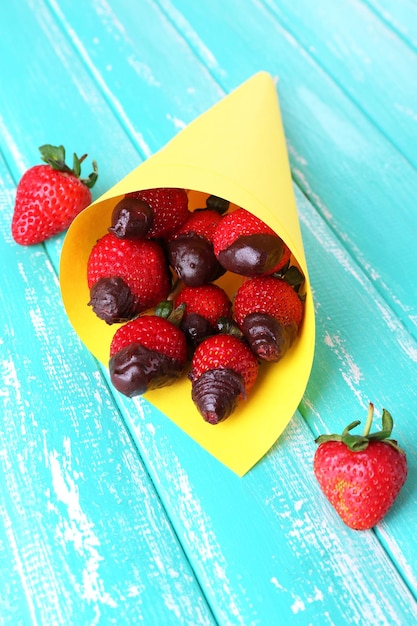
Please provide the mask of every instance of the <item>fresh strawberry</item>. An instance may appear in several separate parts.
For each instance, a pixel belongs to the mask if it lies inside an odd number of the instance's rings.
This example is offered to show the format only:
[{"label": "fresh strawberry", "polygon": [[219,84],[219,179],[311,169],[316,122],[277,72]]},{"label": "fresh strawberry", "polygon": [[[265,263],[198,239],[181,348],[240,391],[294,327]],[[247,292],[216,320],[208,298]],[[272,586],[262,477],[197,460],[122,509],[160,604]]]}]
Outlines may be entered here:
[{"label": "fresh strawberry", "polygon": [[232,304],[227,294],[222,288],[217,285],[211,283],[197,287],[184,287],[175,298],[174,303],[175,308],[185,303],[185,310],[182,321],[181,326],[194,347],[204,338],[217,332],[217,322],[222,318],[230,319],[232,315]]},{"label": "fresh strawberry", "polygon": [[74,153],[73,160],[73,170],[65,164],[65,151],[63,146],[44,145],[39,148],[42,159],[46,164],[33,166],[24,173],[17,187],[14,211],[11,228],[13,238],[18,244],[29,245],[40,243],[65,230],[79,213],[91,203],[92,196],[90,190],[96,182],[98,176],[96,164],[93,160],[93,172],[85,179],[80,179],[81,165],[87,155],[78,158]]},{"label": "fresh strawberry", "polygon": [[163,248],[158,242],[147,240],[139,240],[119,239],[112,233],[108,233],[98,240],[90,254],[87,265],[87,278],[90,291],[90,305],[98,317],[109,323],[122,322],[130,319],[149,308],[154,306],[167,297],[171,287],[171,280]]},{"label": "fresh strawberry", "polygon": [[216,229],[213,239],[214,252],[220,263],[226,270],[246,276],[256,276],[275,273],[281,266],[285,250],[285,245],[281,238],[268,226],[261,220],[245,209],[239,208],[224,216]]},{"label": "fresh strawberry", "polygon": [[348,426],[341,435],[322,435],[315,440],[319,444],[314,457],[314,473],[325,495],[346,525],[355,530],[363,530],[372,528],[383,518],[393,504],[407,477],[407,464],[406,455],[390,437],[392,432],[393,422],[391,415],[384,408],[382,416],[382,430],[370,434],[374,410],[374,405],[370,403],[366,425],[363,435],[353,435],[349,432],[361,422],[355,421]]},{"label": "fresh strawberry", "polygon": [[225,270],[220,265],[214,253],[212,241],[214,232],[222,217],[217,210],[207,209],[198,209],[191,214],[186,221],[176,232],[167,244],[169,261],[181,280],[188,286],[197,287],[215,280],[221,276]]},{"label": "fresh strawberry", "polygon": [[204,339],[196,349],[191,364],[189,375],[192,385],[192,399],[205,421],[211,424],[216,424],[230,416],[235,409],[239,400],[246,397],[256,380],[258,372],[258,362],[248,346],[240,339],[232,335],[220,333]]},{"label": "fresh strawberry", "polygon": [[126,194],[126,198],[136,198],[148,204],[153,213],[153,222],[147,233],[147,238],[161,238],[165,239],[169,237],[183,224],[190,214],[188,207],[188,195],[184,189],[174,188],[155,188],[151,189],[131,192]]},{"label": "fresh strawberry", "polygon": [[252,350],[260,359],[268,361],[277,361],[281,359],[292,344],[296,336],[303,317],[304,303],[291,285],[284,280],[269,276],[249,278],[239,287],[234,300],[234,312],[236,320]]},{"label": "fresh strawberry", "polygon": [[126,396],[131,397],[142,394],[149,390],[170,385],[182,375],[186,361],[186,338],[182,331],[171,321],[157,315],[144,315],[129,322],[117,330],[111,342],[109,368],[111,380],[116,389]]}]

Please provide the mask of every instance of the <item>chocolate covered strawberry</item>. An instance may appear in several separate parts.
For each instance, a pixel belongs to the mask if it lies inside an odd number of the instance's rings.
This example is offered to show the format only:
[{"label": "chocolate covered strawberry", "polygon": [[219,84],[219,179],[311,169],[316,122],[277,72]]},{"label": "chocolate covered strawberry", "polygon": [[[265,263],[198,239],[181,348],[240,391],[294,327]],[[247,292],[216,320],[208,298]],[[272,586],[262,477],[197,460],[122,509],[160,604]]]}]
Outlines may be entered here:
[{"label": "chocolate covered strawberry", "polygon": [[188,286],[196,287],[213,281],[220,277],[225,271],[220,264],[214,253],[212,240],[214,232],[222,218],[221,214],[215,209],[196,209],[167,243],[169,261],[181,280]]},{"label": "chocolate covered strawberry", "polygon": [[154,306],[167,297],[171,287],[171,279],[163,248],[156,241],[120,239],[112,233],[108,233],[98,240],[90,253],[87,265],[87,278],[90,291],[90,300],[89,304],[98,317],[110,324],[129,320],[145,310]]},{"label": "chocolate covered strawberry", "polygon": [[206,208],[217,211],[221,215],[227,212],[228,208],[229,210],[230,203],[228,200],[212,194],[212,195],[208,196],[206,200]]},{"label": "chocolate covered strawberry", "polygon": [[73,155],[73,166],[72,170],[65,162],[65,150],[63,146],[44,145],[39,148],[42,159],[46,164],[33,166],[24,173],[18,184],[12,221],[11,229],[14,240],[21,245],[30,245],[42,242],[66,229],[77,215],[90,204],[92,198],[90,189],[94,186],[98,176],[96,164],[93,160],[93,172],[86,178],[81,178],[81,165],[87,155],[80,157]]},{"label": "chocolate covered strawberry", "polygon": [[[152,221],[146,234],[147,238],[169,238],[184,222],[188,217],[190,213],[188,207],[188,195],[184,189],[176,188],[155,188],[151,189],[131,192],[126,195],[126,199],[133,198],[138,199],[147,204],[150,208],[152,212]],[[117,223],[111,225],[115,228],[118,228]]]},{"label": "chocolate covered strawberry", "polygon": [[232,304],[226,292],[220,286],[213,284],[209,284],[196,287],[184,287],[175,298],[174,302],[175,308],[184,303],[185,309],[181,325],[192,345],[196,346],[202,339],[214,333],[218,332],[217,322],[221,319],[230,319],[232,315]]},{"label": "chocolate covered strawberry", "polygon": [[120,239],[144,239],[153,225],[154,221],[154,214],[149,204],[139,198],[131,197],[123,197],[116,205],[113,210],[111,218],[111,225],[108,230]]},{"label": "chocolate covered strawberry", "polygon": [[173,322],[157,315],[143,315],[129,322],[117,330],[111,343],[110,350],[109,370],[112,383],[118,391],[129,397],[140,395],[149,390],[170,385],[180,377],[184,369],[187,351],[185,335]]},{"label": "chocolate covered strawberry", "polygon": [[207,338],[200,343],[195,352],[191,364],[189,375],[192,385],[192,399],[205,421],[211,424],[216,424],[228,418],[236,408],[239,400],[245,399],[256,381],[258,370],[258,361],[247,345],[240,339],[232,335],[220,333]]},{"label": "chocolate covered strawberry", "polygon": [[234,301],[234,310],[235,318],[253,352],[261,359],[267,361],[279,361],[292,344],[297,334],[303,317],[304,303],[292,286],[284,280],[270,276],[250,278],[244,282],[237,291]]},{"label": "chocolate covered strawberry", "polygon": [[213,238],[214,252],[220,263],[226,270],[249,277],[275,273],[281,267],[285,249],[285,245],[281,238],[267,225],[261,220],[245,209],[240,208],[224,216],[216,229]]},{"label": "chocolate covered strawberry", "polygon": [[351,430],[361,423],[355,420],[343,431],[342,435],[321,435],[315,440],[319,444],[314,457],[314,472],[322,490],[345,524],[354,530],[363,530],[372,528],[384,517],[395,501],[407,477],[407,461],[405,453],[391,437],[394,422],[389,412],[384,409],[382,416],[382,430],[370,433],[375,406],[370,402],[368,416],[363,435],[352,435]]}]

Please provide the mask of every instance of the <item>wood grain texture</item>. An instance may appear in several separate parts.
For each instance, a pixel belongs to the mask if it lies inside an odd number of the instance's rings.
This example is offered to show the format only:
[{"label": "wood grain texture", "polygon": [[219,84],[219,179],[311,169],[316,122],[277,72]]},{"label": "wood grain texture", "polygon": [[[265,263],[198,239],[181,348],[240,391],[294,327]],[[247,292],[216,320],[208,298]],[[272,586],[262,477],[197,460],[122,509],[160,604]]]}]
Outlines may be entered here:
[{"label": "wood grain texture", "polygon": [[376,18],[374,11],[358,0],[351,0],[341,3],[319,5],[311,10],[311,5],[300,2],[295,3],[271,0],[265,0],[265,4],[283,27],[292,35],[325,71],[347,94],[350,98],[413,165],[417,167],[417,130],[416,107],[417,101],[415,86],[409,79],[409,68],[417,65],[417,53],[400,37],[394,35],[392,29],[381,20]]},{"label": "wood grain texture", "polygon": [[396,32],[417,52],[417,6],[413,0],[401,0],[401,3],[394,0],[367,0],[367,4],[374,10],[381,19],[387,23],[392,30]]},{"label": "wood grain texture", "polygon": [[[416,172],[409,157],[415,147],[403,142],[413,122],[404,118],[395,133],[398,109],[371,105],[382,98],[383,55],[372,48],[376,40],[387,55],[404,53],[404,68],[396,74],[389,65],[386,76],[403,95],[412,98],[412,87],[403,80],[411,75],[415,52],[401,10],[385,0],[362,3],[344,0],[339,7],[345,19],[337,20],[332,7],[307,19],[297,3],[247,2],[208,3],[96,0],[79,5],[65,0],[30,0],[1,8],[0,71],[5,88],[0,91],[0,221],[2,273],[0,279],[1,359],[3,423],[0,427],[1,506],[0,549],[0,613],[6,624],[272,624],[417,624],[417,549],[410,529],[417,511],[416,402],[414,383],[417,374],[416,303],[413,274],[403,270],[416,265],[414,193]],[[57,272],[63,235],[30,250],[13,244],[9,228],[15,184],[26,167],[37,161],[37,146],[47,141],[66,143],[69,153],[86,149],[99,161],[100,175],[96,196],[160,147],[191,120],[260,68],[279,77],[278,85],[317,317],[317,346],[312,375],[298,412],[276,445],[243,480],[218,463],[144,400],[127,400],[113,391],[106,374],[83,348],[70,327],[60,302]],[[322,496],[311,471],[317,433],[340,430],[351,419],[363,419],[369,399],[393,412],[396,436],[402,441],[409,457],[409,478],[392,511],[375,530],[359,534],[346,528]],[[354,23],[356,40],[331,51]],[[373,61],[359,77],[360,50]],[[368,96],[362,80],[375,80]]]}]

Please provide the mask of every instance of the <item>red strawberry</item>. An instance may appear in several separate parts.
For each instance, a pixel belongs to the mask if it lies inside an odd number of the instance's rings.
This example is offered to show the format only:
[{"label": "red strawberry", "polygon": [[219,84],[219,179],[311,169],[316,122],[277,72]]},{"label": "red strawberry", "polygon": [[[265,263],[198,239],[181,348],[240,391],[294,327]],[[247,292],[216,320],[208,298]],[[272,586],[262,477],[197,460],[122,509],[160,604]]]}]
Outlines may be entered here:
[{"label": "red strawberry", "polygon": [[130,397],[142,394],[149,390],[166,386],[171,384],[181,376],[186,362],[186,339],[182,331],[168,319],[154,315],[144,315],[129,322],[117,330],[111,342],[109,368],[111,381],[118,391]]},{"label": "red strawberry", "polygon": [[322,435],[315,440],[319,445],[314,456],[314,472],[322,490],[345,524],[355,530],[370,529],[381,520],[392,506],[407,477],[407,462],[405,453],[399,448],[396,441],[390,439],[393,423],[391,415],[384,408],[382,416],[382,431],[370,434],[374,408],[370,402],[367,422],[362,436],[349,434],[351,430],[361,422],[357,421],[350,424],[341,435]]},{"label": "red strawberry", "polygon": [[281,238],[268,226],[253,214],[242,208],[238,208],[233,212],[224,216],[215,231],[213,239],[214,252],[220,263],[225,269],[235,273],[247,276],[256,276],[275,273],[282,265],[282,260],[284,255],[285,245]]},{"label": "red strawberry", "polygon": [[119,239],[110,232],[97,241],[90,254],[87,266],[87,278],[90,291],[90,304],[97,316],[109,323],[122,322],[130,319],[149,308],[154,306],[167,297],[171,287],[171,281],[163,248],[156,241]]},{"label": "red strawberry", "polygon": [[97,165],[93,160],[93,171],[86,180],[80,178],[81,164],[87,156],[86,154],[79,158],[74,153],[72,170],[65,163],[65,151],[63,146],[44,145],[39,148],[43,161],[48,164],[33,166],[24,173],[17,187],[16,197],[11,229],[14,240],[20,245],[30,245],[42,242],[66,229],[77,215],[91,203],[91,190],[97,179]]},{"label": "red strawberry", "polygon": [[225,318],[230,319],[232,315],[232,304],[226,292],[220,286],[213,284],[209,284],[197,287],[184,287],[174,300],[175,308],[183,304],[186,306],[182,321],[181,327],[194,346],[207,336],[217,332],[217,323],[220,318]]},{"label": "red strawberry", "polygon": [[173,188],[155,188],[151,189],[131,192],[126,195],[126,198],[136,198],[143,201],[149,205],[153,213],[153,223],[147,233],[147,238],[168,238],[181,226],[188,217],[190,213],[188,207],[188,197],[185,189]]},{"label": "red strawberry", "polygon": [[214,253],[212,241],[214,232],[222,217],[219,212],[213,209],[198,209],[189,215],[186,221],[176,232],[167,244],[169,261],[182,281],[188,286],[197,287],[217,279],[225,272],[220,265]]},{"label": "red strawberry", "polygon": [[246,397],[256,380],[258,372],[258,361],[246,344],[235,336],[221,333],[204,339],[197,348],[192,359],[189,377],[192,382],[192,399],[203,417],[208,423],[215,424],[226,419],[235,409],[239,400]]},{"label": "red strawberry", "polygon": [[258,358],[268,361],[279,361],[292,344],[296,336],[302,320],[304,305],[302,300],[293,288],[284,280],[269,276],[251,278],[245,281],[237,291],[234,302],[234,311],[236,320],[251,348]]}]

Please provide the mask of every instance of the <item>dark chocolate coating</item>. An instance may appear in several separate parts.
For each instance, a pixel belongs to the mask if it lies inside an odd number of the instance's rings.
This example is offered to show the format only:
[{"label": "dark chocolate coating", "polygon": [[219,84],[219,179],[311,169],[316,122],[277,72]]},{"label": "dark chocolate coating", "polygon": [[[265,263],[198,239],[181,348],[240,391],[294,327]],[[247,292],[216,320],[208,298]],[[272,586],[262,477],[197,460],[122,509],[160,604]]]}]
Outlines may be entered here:
[{"label": "dark chocolate coating", "polygon": [[121,239],[143,239],[153,224],[153,212],[150,206],[144,201],[140,199],[132,197],[126,197],[119,201],[113,210],[112,215],[111,226],[108,230]]},{"label": "dark chocolate coating", "polygon": [[111,382],[118,391],[129,397],[140,395],[151,389],[155,389],[166,386],[171,384],[181,376],[184,366],[179,360],[173,359],[163,354],[150,350],[138,343],[132,343],[116,353],[110,358],[109,367]]},{"label": "dark chocolate coating", "polygon": [[193,312],[186,315],[181,322],[181,328],[189,341],[193,347],[196,347],[203,339],[216,333],[217,329],[213,327],[207,319],[196,313]]},{"label": "dark chocolate coating", "polygon": [[100,278],[90,289],[90,300],[88,304],[99,318],[109,324],[125,322],[136,316],[137,312],[137,301],[130,289],[123,279],[119,277]]},{"label": "dark chocolate coating", "polygon": [[284,250],[283,242],[278,236],[264,233],[264,234],[241,235],[227,248],[219,252],[218,259],[221,264],[225,269],[238,274],[251,277],[265,274],[272,270],[279,262],[282,257]]},{"label": "dark chocolate coating", "polygon": [[206,239],[194,233],[193,232],[182,234],[168,242],[168,254],[169,262],[185,285],[192,287],[196,287],[211,282],[221,276],[225,270],[220,265],[214,253],[212,244]]},{"label": "dark chocolate coating", "polygon": [[225,368],[207,370],[196,380],[192,380],[192,398],[196,406],[206,422],[214,425],[224,420],[230,416],[236,407],[240,396],[245,394],[244,382],[242,376],[233,370]]},{"label": "dark chocolate coating", "polygon": [[206,206],[208,209],[215,210],[220,214],[224,214],[228,209],[230,205],[229,201],[214,195],[210,195],[206,201]]},{"label": "dark chocolate coating", "polygon": [[297,334],[297,328],[296,324],[284,326],[272,316],[268,314],[255,312],[246,316],[243,323],[242,331],[253,353],[260,359],[267,361],[279,361],[285,354],[293,342]]}]

